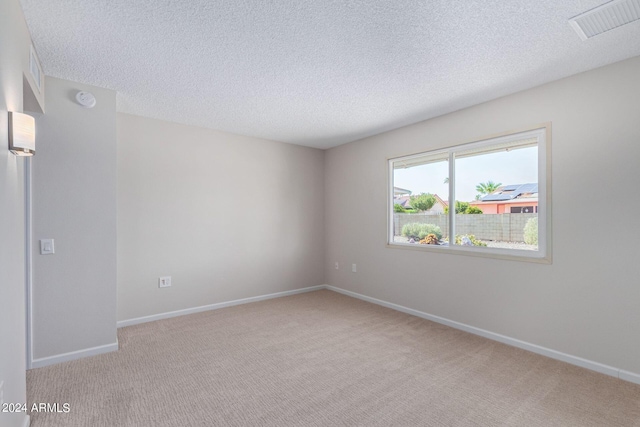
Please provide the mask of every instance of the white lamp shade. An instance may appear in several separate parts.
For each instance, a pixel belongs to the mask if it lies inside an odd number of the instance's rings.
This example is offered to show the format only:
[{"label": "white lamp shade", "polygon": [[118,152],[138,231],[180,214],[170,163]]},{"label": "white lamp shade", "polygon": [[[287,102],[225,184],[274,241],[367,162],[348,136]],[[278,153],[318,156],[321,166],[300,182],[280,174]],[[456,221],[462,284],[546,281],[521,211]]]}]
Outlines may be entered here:
[{"label": "white lamp shade", "polygon": [[12,153],[19,156],[31,156],[35,154],[35,119],[31,116],[26,114],[14,112],[9,112],[9,129],[8,133],[9,139],[9,148]]}]

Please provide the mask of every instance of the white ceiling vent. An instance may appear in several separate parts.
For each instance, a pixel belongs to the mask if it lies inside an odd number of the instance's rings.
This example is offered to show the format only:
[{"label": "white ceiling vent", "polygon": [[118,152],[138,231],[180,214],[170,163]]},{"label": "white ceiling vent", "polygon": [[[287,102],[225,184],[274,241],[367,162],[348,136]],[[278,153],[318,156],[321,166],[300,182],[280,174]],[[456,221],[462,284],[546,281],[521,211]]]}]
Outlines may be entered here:
[{"label": "white ceiling vent", "polygon": [[613,0],[568,20],[570,24],[578,34],[582,40],[586,40],[590,38],[605,32],[640,19],[640,0]]}]

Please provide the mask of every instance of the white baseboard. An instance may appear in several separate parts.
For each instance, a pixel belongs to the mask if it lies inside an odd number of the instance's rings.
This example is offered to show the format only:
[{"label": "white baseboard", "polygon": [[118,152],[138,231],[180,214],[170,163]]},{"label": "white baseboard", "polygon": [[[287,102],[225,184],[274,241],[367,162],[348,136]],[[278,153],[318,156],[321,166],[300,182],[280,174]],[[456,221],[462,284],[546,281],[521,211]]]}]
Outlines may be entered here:
[{"label": "white baseboard", "polygon": [[115,343],[89,348],[42,358],[32,360],[31,368],[38,368],[64,362],[102,354],[118,350],[118,342],[116,341]]},{"label": "white baseboard", "polygon": [[325,289],[325,285],[320,285],[298,289],[274,293],[253,297],[212,304],[191,308],[162,313],[153,315],[118,321],[117,328],[128,326],[164,319],[218,309],[233,306],[255,302],[276,298]]},{"label": "white baseboard", "polygon": [[30,427],[30,417],[29,415],[25,415],[24,421],[23,423],[23,427]]},{"label": "white baseboard", "polygon": [[[224,302],[125,320],[117,322],[117,328],[148,322],[244,304],[303,293],[326,289],[375,304],[442,324],[512,346],[594,371],[618,378],[633,383],[640,384],[640,374],[634,373],[586,359],[561,352],[482,329],[434,315],[329,285],[319,285],[309,287]],[[118,342],[111,344],[34,360],[31,368],[36,368],[118,350]],[[30,424],[27,418],[25,426]]]},{"label": "white baseboard", "polygon": [[492,332],[423,312],[346,290],[325,284],[324,288],[339,293],[369,302],[402,312],[442,324],[512,346],[530,351],[554,359],[628,381],[635,383],[640,384],[640,375],[596,362],[533,344],[513,338]]},{"label": "white baseboard", "polygon": [[619,370],[619,378],[623,380],[638,384],[640,384],[640,374],[638,374],[623,370]]}]

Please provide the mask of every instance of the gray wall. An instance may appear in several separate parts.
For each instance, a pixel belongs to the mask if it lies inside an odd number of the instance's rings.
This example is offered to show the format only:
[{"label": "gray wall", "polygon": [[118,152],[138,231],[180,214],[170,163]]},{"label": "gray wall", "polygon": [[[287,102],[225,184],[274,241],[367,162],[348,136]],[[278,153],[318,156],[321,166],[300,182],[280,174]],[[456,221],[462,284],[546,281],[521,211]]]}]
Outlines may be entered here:
[{"label": "gray wall", "polygon": [[[640,108],[640,57],[631,59],[427,121],[328,150],[325,160],[326,222],[326,250],[325,277],[328,284],[636,373],[640,373],[640,289],[637,270],[640,236],[640,200],[632,191],[640,181],[640,128],[637,121]],[[543,123],[552,121],[553,264],[549,265],[390,248],[386,248],[387,170],[386,159],[474,140],[490,135]],[[358,273],[352,273],[350,268],[333,269],[335,260],[344,265],[358,263]],[[603,224],[602,203],[607,205],[607,222]]]},{"label": "gray wall", "polygon": [[[45,98],[47,105],[47,112],[38,122],[37,154],[33,161],[33,345],[34,360],[111,344],[117,342],[116,331],[116,153],[115,92],[107,90],[47,77]],[[86,110],[73,100],[78,90],[89,90],[97,97],[97,107]],[[43,238],[55,238],[55,255],[40,255],[38,241]]]},{"label": "gray wall", "polygon": [[[316,149],[263,140],[118,113],[118,320],[124,320],[220,302],[323,284],[324,234],[324,152]],[[158,289],[158,276],[172,276],[172,287]]]},{"label": "gray wall", "polygon": [[[27,87],[23,88],[23,77],[28,69],[30,38],[18,0],[1,0],[0,5],[0,380],[4,402],[26,402],[25,369],[26,365],[25,340],[25,209],[24,174],[25,159],[16,157],[8,151],[8,134],[7,111],[23,112],[23,94]],[[0,413],[0,424],[4,427],[14,427],[23,426],[26,420],[24,413]],[[42,101],[41,96],[37,93],[38,101]]]}]

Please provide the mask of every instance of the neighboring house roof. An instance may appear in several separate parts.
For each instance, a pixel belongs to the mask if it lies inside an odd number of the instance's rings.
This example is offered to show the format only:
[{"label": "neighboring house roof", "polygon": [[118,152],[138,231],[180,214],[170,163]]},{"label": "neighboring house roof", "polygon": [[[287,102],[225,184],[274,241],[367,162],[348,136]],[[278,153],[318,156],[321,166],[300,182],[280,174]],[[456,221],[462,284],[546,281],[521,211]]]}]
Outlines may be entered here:
[{"label": "neighboring house roof", "polygon": [[412,191],[398,187],[394,187],[394,195],[398,195],[405,194],[409,195],[412,194]]},{"label": "neighboring house roof", "polygon": [[406,209],[410,209],[411,207],[409,203],[410,201],[410,196],[401,196],[399,197],[394,197],[394,205],[398,204],[404,208]]},{"label": "neighboring house roof", "polygon": [[537,198],[538,188],[538,183],[528,183],[526,184],[506,185],[498,188],[492,193],[481,198],[478,202],[504,202],[511,201],[516,199]]},{"label": "neighboring house roof", "polygon": [[436,197],[437,202],[441,204],[444,207],[448,207],[448,201],[446,201],[442,199],[436,194],[434,194],[435,199]]}]

